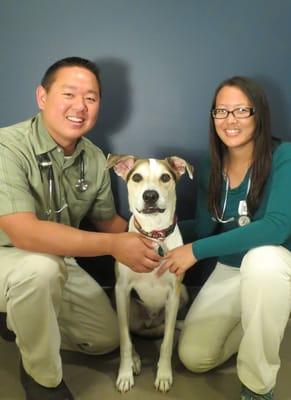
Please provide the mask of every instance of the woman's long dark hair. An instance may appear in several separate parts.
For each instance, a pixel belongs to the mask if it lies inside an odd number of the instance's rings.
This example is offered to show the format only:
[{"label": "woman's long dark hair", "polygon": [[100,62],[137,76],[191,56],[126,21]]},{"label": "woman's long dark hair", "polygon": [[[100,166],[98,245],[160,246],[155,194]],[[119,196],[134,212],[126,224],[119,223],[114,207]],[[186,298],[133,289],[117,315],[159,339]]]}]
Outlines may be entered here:
[{"label": "woman's long dark hair", "polygon": [[[219,91],[226,86],[231,86],[239,88],[248,98],[255,109],[254,119],[255,119],[254,145],[251,184],[247,199],[248,208],[250,215],[253,215],[259,205],[264,186],[271,168],[272,156],[272,147],[271,124],[270,112],[268,102],[265,94],[261,87],[256,84],[252,79],[246,77],[236,76],[222,82],[217,88],[214,95],[211,109],[216,108],[216,99]],[[227,148],[216,133],[213,117],[210,114],[210,142],[211,164],[209,186],[208,207],[212,215],[220,215],[221,211],[221,192],[223,180],[223,163]]]}]

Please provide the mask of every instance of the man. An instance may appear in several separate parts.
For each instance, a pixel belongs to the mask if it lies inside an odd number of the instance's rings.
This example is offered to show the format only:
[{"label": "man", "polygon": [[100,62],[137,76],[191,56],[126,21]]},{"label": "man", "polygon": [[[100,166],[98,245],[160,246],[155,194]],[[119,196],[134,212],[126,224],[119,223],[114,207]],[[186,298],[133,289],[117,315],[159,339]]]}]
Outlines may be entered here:
[{"label": "man", "polygon": [[[159,257],[154,250],[152,242],[132,233],[124,233],[128,223],[115,212],[108,173],[105,169],[105,158],[101,150],[83,136],[94,126],[99,111],[101,91],[98,69],[92,62],[76,57],[59,60],[48,69],[36,91],[36,98],[40,113],[32,119],[0,130],[0,312],[7,312],[7,326],[14,332],[21,355],[21,378],[28,400],[71,400],[73,396],[62,379],[61,348],[93,354],[102,354],[115,349],[119,342],[117,323],[115,314],[104,291],[88,274],[77,265],[74,257],[83,256],[111,255],[134,270],[147,273],[159,265]],[[79,224],[86,215],[91,220],[97,232],[79,230]]]}]

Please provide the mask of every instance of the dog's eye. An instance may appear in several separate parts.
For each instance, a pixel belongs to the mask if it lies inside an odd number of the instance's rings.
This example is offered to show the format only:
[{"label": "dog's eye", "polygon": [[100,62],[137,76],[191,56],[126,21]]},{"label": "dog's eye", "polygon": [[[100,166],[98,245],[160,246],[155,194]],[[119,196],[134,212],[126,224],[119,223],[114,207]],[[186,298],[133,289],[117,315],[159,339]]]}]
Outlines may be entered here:
[{"label": "dog's eye", "polygon": [[136,173],[134,175],[133,173],[132,180],[135,182],[140,182],[142,180],[142,176],[140,174]]},{"label": "dog's eye", "polygon": [[172,177],[168,174],[165,173],[161,175],[160,180],[165,183],[169,181],[171,178]]}]

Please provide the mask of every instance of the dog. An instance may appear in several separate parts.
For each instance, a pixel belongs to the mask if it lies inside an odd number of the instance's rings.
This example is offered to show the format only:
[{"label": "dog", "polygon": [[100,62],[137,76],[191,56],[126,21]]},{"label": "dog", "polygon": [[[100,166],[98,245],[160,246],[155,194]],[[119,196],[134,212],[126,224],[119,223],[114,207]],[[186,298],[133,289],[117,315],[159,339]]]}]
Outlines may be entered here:
[{"label": "dog", "polygon": [[[173,379],[171,361],[176,319],[179,305],[187,303],[188,297],[186,289],[181,282],[183,277],[177,278],[175,274],[167,271],[159,278],[155,270],[148,273],[138,273],[116,261],[115,271],[116,275],[115,295],[120,332],[120,365],[116,385],[119,392],[126,392],[134,386],[134,376],[141,372],[141,359],[135,350],[130,337],[130,331],[141,335],[155,337],[163,335],[154,387],[158,390],[166,393],[172,385]],[[129,207],[132,214],[129,221],[129,231],[137,232],[157,242],[157,251],[162,257],[167,251],[183,244],[181,236],[176,221],[175,213],[176,201],[176,182],[186,171],[191,179],[193,179],[193,167],[181,158],[173,156],[163,160],[153,159],[139,159],[131,155],[115,155],[109,154],[107,160],[107,168],[114,168],[115,173],[127,182]]]}]

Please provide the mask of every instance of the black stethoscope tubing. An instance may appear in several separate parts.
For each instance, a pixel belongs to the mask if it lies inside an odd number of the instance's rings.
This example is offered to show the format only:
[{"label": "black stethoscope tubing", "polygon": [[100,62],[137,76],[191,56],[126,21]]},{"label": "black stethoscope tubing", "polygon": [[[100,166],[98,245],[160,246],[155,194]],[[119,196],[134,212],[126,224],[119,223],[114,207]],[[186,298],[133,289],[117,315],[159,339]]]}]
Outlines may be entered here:
[{"label": "black stethoscope tubing", "polygon": [[[48,191],[48,198],[49,196],[48,205],[48,209],[44,212],[49,218],[53,212],[53,195],[55,191],[55,186],[53,170],[53,165],[51,160],[48,154],[43,154],[38,157],[38,164],[41,169],[47,169]],[[88,190],[89,182],[85,178],[84,151],[80,155],[81,158],[80,163],[80,176],[75,185],[75,188],[82,193]],[[54,211],[55,214],[59,214],[69,205],[66,203],[61,207]]]}]

